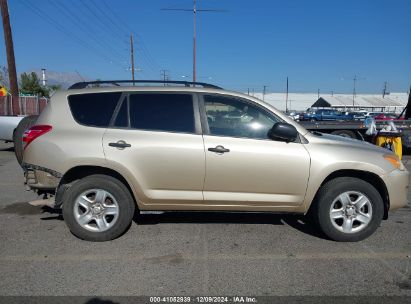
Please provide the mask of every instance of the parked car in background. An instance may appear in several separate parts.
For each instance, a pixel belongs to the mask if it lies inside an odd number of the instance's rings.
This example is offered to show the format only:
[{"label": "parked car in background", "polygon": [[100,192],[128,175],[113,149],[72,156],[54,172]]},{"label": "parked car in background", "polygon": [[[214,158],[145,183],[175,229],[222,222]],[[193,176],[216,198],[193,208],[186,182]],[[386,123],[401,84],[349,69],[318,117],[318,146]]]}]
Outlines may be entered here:
[{"label": "parked car in background", "polygon": [[376,120],[404,120],[404,117],[399,117],[398,119],[398,114],[392,113],[382,113],[372,117]]},{"label": "parked car in background", "polygon": [[342,113],[336,110],[332,109],[315,109],[317,110],[312,110],[305,113],[300,114],[299,119],[301,121],[327,121],[340,120],[344,119]]},{"label": "parked car in background", "polygon": [[368,113],[364,116],[369,117],[373,117],[379,115],[384,114],[384,112],[366,112]]},{"label": "parked car in background", "polygon": [[3,141],[9,142],[13,141],[13,135],[19,123],[24,117],[25,116],[0,116],[0,140],[5,140]]},{"label": "parked car in background", "polygon": [[12,104],[13,104],[11,95],[5,96],[0,96],[0,140],[9,141],[13,141],[13,136],[15,133],[19,124],[25,117],[33,115],[37,115],[43,110],[47,103],[48,99],[44,97],[32,96],[22,96],[24,95],[18,97],[18,106],[19,110],[14,113]]},{"label": "parked car in background", "polygon": [[291,111],[293,112],[289,112],[287,115],[294,120],[297,121],[299,120],[301,114],[297,112]]},{"label": "parked car in background", "polygon": [[363,112],[346,112],[344,113],[343,114],[343,119],[346,120],[358,120],[362,121],[365,120],[366,117]]}]

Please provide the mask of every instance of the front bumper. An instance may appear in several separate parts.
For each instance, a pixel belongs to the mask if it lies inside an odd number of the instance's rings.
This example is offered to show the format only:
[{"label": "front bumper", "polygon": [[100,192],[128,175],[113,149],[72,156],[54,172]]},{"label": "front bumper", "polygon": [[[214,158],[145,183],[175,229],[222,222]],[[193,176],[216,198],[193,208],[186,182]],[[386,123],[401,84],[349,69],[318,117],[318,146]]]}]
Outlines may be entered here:
[{"label": "front bumper", "polygon": [[387,188],[389,199],[390,204],[389,211],[394,210],[403,207],[407,204],[407,196],[410,180],[410,173],[406,170],[394,170],[388,174],[381,176]]}]

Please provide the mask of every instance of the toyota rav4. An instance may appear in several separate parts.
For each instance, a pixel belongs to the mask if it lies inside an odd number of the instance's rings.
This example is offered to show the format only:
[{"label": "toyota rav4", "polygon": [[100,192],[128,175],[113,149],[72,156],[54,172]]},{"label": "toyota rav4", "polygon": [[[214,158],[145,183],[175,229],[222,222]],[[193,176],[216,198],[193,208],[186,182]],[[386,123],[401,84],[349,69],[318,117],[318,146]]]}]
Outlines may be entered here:
[{"label": "toyota rav4", "polygon": [[48,195],[55,208],[62,208],[64,220],[73,234],[82,239],[93,241],[112,240],[125,232],[131,223],[135,211],[213,211],[260,212],[308,214],[329,239],[340,241],[359,241],[371,235],[390,211],[405,206],[410,175],[400,160],[392,152],[361,141],[308,131],[281,112],[265,102],[244,94],[226,91],[213,85],[183,82],[151,85],[136,83],[132,86],[120,86],[122,81],[99,82],[100,86],[88,88],[91,83],[77,83],[67,90],[55,94],[34,125],[25,132],[23,139],[24,145],[23,166],[28,187],[42,194]]}]

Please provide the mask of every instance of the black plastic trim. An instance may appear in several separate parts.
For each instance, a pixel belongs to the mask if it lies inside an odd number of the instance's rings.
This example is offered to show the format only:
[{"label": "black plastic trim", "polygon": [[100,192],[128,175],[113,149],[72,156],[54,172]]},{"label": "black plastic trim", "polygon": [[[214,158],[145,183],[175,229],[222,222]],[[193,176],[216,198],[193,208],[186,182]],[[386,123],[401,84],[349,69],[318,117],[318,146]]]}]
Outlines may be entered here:
[{"label": "black plastic trim", "polygon": [[108,80],[106,81],[97,81],[81,82],[75,83],[67,89],[83,89],[91,85],[110,84],[116,86],[120,86],[119,84],[129,83],[132,84],[147,84],[151,83],[156,84],[174,84],[183,85],[189,87],[201,86],[204,88],[223,89],[215,85],[210,84],[201,82],[176,81],[151,80]]},{"label": "black plastic trim", "polygon": [[60,173],[51,169],[50,169],[43,167],[35,165],[29,164],[23,162],[21,165],[22,166],[24,170],[37,170],[42,171],[48,173],[57,178],[61,178],[63,175]]}]

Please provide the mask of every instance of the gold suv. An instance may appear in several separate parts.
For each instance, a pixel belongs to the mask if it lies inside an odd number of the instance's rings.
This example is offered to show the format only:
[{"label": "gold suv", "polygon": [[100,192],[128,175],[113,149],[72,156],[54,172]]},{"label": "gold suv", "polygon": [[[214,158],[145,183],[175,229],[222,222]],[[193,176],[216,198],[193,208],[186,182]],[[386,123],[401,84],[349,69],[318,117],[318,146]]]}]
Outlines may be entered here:
[{"label": "gold suv", "polygon": [[26,184],[40,194],[47,194],[56,208],[62,208],[65,221],[72,233],[82,239],[93,241],[104,241],[113,239],[124,233],[131,223],[136,208],[141,211],[206,211],[281,212],[309,214],[321,230],[331,239],[338,241],[359,241],[371,235],[390,211],[405,206],[410,175],[400,160],[389,151],[361,141],[309,131],[267,103],[247,95],[227,91],[211,85],[185,82],[161,83],[156,85],[119,86],[123,81],[99,82],[99,87],[88,88],[91,83],[79,83],[55,95],[32,127],[25,132],[23,166],[26,172]]}]

